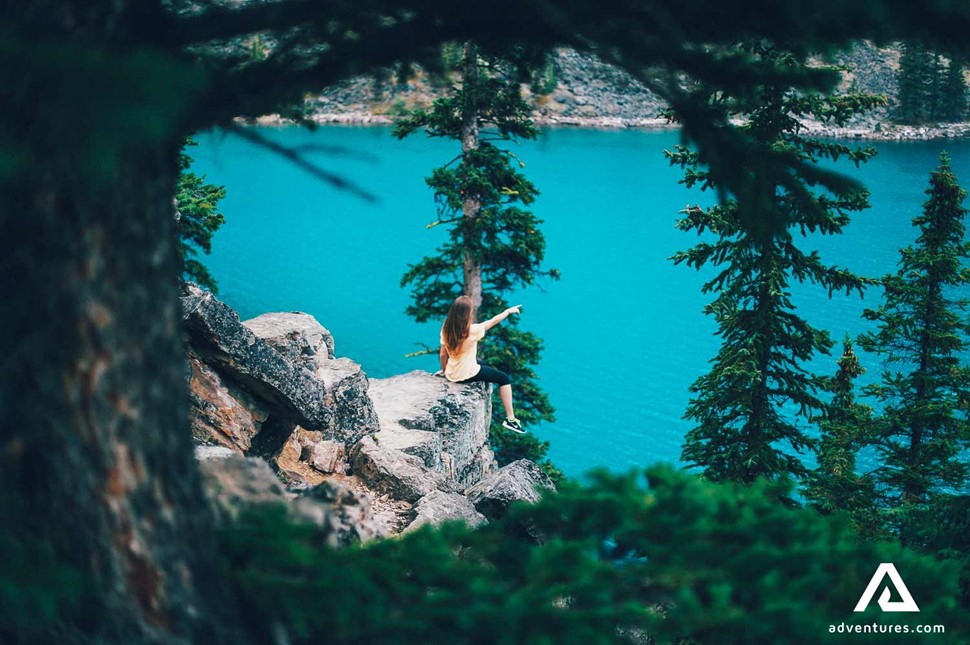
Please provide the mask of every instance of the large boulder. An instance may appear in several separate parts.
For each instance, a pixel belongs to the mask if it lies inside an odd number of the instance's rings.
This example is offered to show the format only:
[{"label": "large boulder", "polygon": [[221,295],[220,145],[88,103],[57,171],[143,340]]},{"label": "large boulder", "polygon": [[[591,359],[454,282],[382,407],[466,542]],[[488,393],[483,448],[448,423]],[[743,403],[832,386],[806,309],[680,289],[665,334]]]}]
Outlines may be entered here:
[{"label": "large boulder", "polygon": [[261,315],[241,323],[292,362],[307,368],[312,372],[321,364],[334,357],[334,340],[332,334],[311,315],[303,312],[275,312]]},{"label": "large boulder", "polygon": [[376,433],[379,429],[377,416],[368,393],[368,379],[360,365],[347,358],[334,358],[333,336],[311,315],[299,312],[288,313],[268,313],[243,322],[244,326],[294,364],[306,368],[326,388],[325,403],[334,414],[329,424],[329,436],[350,446],[366,435]]},{"label": "large boulder", "polygon": [[190,344],[199,357],[251,393],[269,408],[270,414],[277,413],[288,417],[297,424],[312,430],[327,429],[333,416],[327,405],[325,385],[306,369],[295,365],[240,323],[238,316],[232,309],[207,292],[192,284],[187,284],[182,299],[184,325]]},{"label": "large boulder", "polygon": [[210,367],[203,362],[190,350],[188,354],[188,385],[191,409],[190,422],[192,434],[198,443],[206,445],[219,445],[241,452],[248,452],[254,438],[269,415],[248,392],[228,384]]},{"label": "large boulder", "polygon": [[373,516],[369,501],[343,485],[327,482],[301,495],[288,493],[266,462],[259,458],[247,458],[236,455],[220,457],[212,453],[211,449],[199,463],[204,489],[219,524],[228,525],[238,520],[241,514],[248,510],[279,508],[293,521],[315,526],[324,541],[331,546],[340,546],[385,535]]},{"label": "large boulder", "polygon": [[554,484],[541,468],[532,461],[521,459],[506,465],[485,479],[467,489],[464,494],[487,519],[499,519],[505,516],[511,504],[518,501],[535,502],[540,499],[544,491],[555,491]]},{"label": "large boulder", "polygon": [[463,487],[477,482],[495,469],[494,456],[488,445],[489,428],[491,416],[491,393],[488,385],[480,383],[465,385],[456,384],[422,371],[413,372],[384,379],[371,379],[369,392],[380,422],[380,431],[376,436],[380,444],[420,458],[426,467],[440,471]]},{"label": "large boulder", "polygon": [[369,395],[369,380],[360,365],[347,358],[333,358],[317,368],[313,375],[325,385],[327,393],[325,400],[334,414],[330,424],[330,436],[348,446],[352,446],[364,436],[379,432],[379,421],[372,400]]},{"label": "large boulder", "polygon": [[429,493],[420,499],[412,508],[412,521],[403,532],[409,532],[426,525],[437,526],[443,522],[460,520],[473,527],[483,524],[487,521],[485,517],[475,509],[474,505],[464,495],[435,490]]},{"label": "large boulder", "polygon": [[350,463],[353,474],[362,480],[370,489],[387,495],[394,499],[413,502],[435,490],[453,488],[442,475],[427,468],[420,458],[405,453],[399,450],[379,445],[372,437],[364,437],[350,451]]}]

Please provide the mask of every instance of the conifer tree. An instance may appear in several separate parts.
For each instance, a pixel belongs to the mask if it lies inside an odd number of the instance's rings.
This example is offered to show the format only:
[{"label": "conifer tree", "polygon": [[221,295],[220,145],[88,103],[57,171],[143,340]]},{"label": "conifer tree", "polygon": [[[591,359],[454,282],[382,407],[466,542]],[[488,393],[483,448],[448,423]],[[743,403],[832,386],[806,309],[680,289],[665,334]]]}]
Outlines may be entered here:
[{"label": "conifer tree", "polygon": [[883,277],[884,301],[878,308],[865,310],[864,317],[877,323],[877,329],[861,336],[858,343],[865,349],[883,356],[886,365],[880,383],[868,387],[865,391],[883,406],[883,414],[872,427],[866,442],[878,449],[880,464],[874,473],[889,526],[899,531],[901,540],[910,541],[912,527],[908,518],[929,504],[948,487],[964,486],[969,469],[964,451],[970,446],[970,369],[964,357],[970,329],[966,313],[970,269],[964,264],[970,256],[970,245],[965,239],[966,193],[958,184],[946,154],[942,153],[939,167],[932,173],[923,212],[912,221],[920,233],[915,244],[902,250],[898,272]]},{"label": "conifer tree", "polygon": [[965,120],[967,116],[968,102],[967,88],[964,76],[964,66],[959,58],[951,55],[950,61],[942,78],[941,85],[940,108],[940,119],[947,122],[960,122]]},{"label": "conifer tree", "polygon": [[897,102],[894,112],[894,118],[901,124],[918,124],[931,120],[936,114],[936,99],[938,88],[939,64],[936,56],[918,43],[903,43],[897,78]]},{"label": "conifer tree", "polygon": [[871,476],[858,474],[856,459],[859,448],[872,420],[872,408],[856,402],[854,381],[865,372],[858,359],[850,339],[846,338],[843,343],[843,353],[838,362],[838,369],[831,383],[832,399],[820,424],[820,437],[817,466],[807,477],[804,492],[806,498],[818,510],[824,514],[841,511],[849,513],[857,532],[868,537],[878,533],[878,521],[875,516],[875,488]]},{"label": "conifer tree", "polygon": [[903,45],[897,77],[898,94],[894,117],[901,124],[919,124],[929,122],[962,122],[967,116],[967,88],[963,73],[963,64],[958,55],[950,54],[949,64],[944,64],[942,57],[917,43],[908,43]]},{"label": "conifer tree", "polygon": [[[803,476],[808,472],[796,454],[814,448],[814,442],[792,416],[807,421],[819,415],[827,406],[818,396],[823,380],[803,367],[816,353],[828,353],[833,343],[828,334],[799,316],[788,292],[792,282],[812,282],[829,291],[862,292],[868,281],[844,269],[825,264],[817,252],[804,252],[796,240],[811,233],[838,235],[849,221],[849,214],[869,207],[866,190],[848,185],[835,193],[816,189],[811,175],[784,174],[751,176],[752,187],[761,195],[759,212],[742,213],[732,198],[710,208],[688,207],[676,225],[680,230],[715,236],[673,256],[673,261],[700,269],[709,265],[717,271],[702,289],[717,296],[704,310],[715,318],[722,344],[710,371],[689,388],[692,395],[685,417],[696,424],[686,437],[682,457],[691,465],[700,466],[710,479],[749,482],[758,477]],[[793,158],[808,162],[845,157],[858,164],[872,157],[874,150],[815,140],[804,136],[799,118],[809,116],[838,125],[881,102],[879,97],[855,95],[837,96],[798,94],[769,83],[738,102],[738,108],[748,119],[742,130],[762,147],[785,151]],[[696,155],[682,146],[667,154],[672,164],[685,168],[685,186],[716,187],[710,175],[699,167]],[[768,67],[800,68],[804,63],[787,53],[760,44],[749,48]],[[782,228],[767,229],[764,222],[781,222]]]},{"label": "conifer tree", "polygon": [[[189,171],[192,161],[183,148],[179,156],[180,173],[176,190],[176,218],[183,277],[194,281],[213,292],[217,291],[217,283],[209,271],[198,259],[199,253],[209,254],[211,250],[211,241],[214,234],[225,222],[224,215],[218,211],[218,204],[225,196],[226,192],[224,187],[206,183],[205,176],[201,176]],[[198,145],[190,139],[186,142],[185,147]]]},{"label": "conifer tree", "polygon": [[[436,100],[430,110],[419,110],[397,124],[396,136],[404,137],[422,129],[430,136],[458,140],[462,153],[453,161],[434,170],[426,182],[434,190],[439,224],[450,225],[448,241],[432,255],[411,266],[402,279],[402,286],[411,286],[414,302],[406,312],[420,322],[444,316],[455,296],[470,295],[483,317],[512,305],[507,298],[514,289],[533,284],[540,276],[558,277],[558,271],[542,269],[546,242],[539,228],[541,221],[527,208],[538,197],[538,189],[517,169],[525,166],[512,152],[497,145],[536,138],[539,133],[530,118],[529,108],[521,97],[516,64],[481,52],[472,42],[464,46],[461,83],[450,96]],[[538,385],[534,367],[539,361],[543,343],[534,333],[520,329],[518,318],[510,318],[492,330],[480,347],[480,360],[514,377],[517,416],[525,426],[554,419],[554,409],[545,393]],[[516,435],[501,427],[502,410],[495,406],[491,435],[500,464],[526,457],[540,462],[549,447],[530,434]],[[562,476],[549,462],[543,465],[556,477]]]}]

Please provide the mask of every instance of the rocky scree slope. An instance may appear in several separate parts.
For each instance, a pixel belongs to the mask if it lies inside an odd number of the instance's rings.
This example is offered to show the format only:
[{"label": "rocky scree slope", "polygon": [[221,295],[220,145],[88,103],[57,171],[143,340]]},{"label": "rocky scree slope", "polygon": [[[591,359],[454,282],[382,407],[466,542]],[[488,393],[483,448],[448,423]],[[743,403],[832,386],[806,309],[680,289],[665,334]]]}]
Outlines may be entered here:
[{"label": "rocky scree slope", "polygon": [[[547,74],[540,89],[523,84],[523,95],[533,108],[532,118],[539,124],[607,128],[634,127],[641,128],[664,127],[670,125],[658,115],[666,104],[629,73],[603,62],[593,55],[563,48],[553,52]],[[946,124],[919,126],[894,125],[891,117],[897,94],[896,74],[900,55],[900,45],[878,47],[866,41],[857,41],[851,48],[836,55],[829,62],[844,67],[839,92],[857,91],[885,95],[888,105],[856,117],[845,127],[838,128],[812,121],[806,122],[808,131],[819,136],[895,139],[928,139],[966,136],[970,131],[970,124]],[[446,78],[437,78],[417,67],[408,79],[400,83],[390,75],[349,79],[306,99],[303,108],[308,118],[319,123],[386,124],[414,109],[427,107],[460,77],[453,72]],[[268,115],[257,121],[265,125],[284,121],[277,115]]]}]

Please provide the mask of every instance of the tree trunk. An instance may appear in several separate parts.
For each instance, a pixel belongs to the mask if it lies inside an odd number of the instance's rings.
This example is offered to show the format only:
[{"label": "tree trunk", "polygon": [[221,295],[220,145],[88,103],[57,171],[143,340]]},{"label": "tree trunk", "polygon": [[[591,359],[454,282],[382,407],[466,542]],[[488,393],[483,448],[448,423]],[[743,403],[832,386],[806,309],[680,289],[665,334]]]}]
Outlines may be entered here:
[{"label": "tree trunk", "polygon": [[[465,100],[462,111],[462,126],[461,139],[463,160],[467,163],[473,163],[469,154],[479,147],[479,103],[476,95],[479,76],[477,49],[474,43],[469,42],[464,45],[463,60],[463,88],[465,92]],[[463,271],[464,294],[472,299],[476,310],[480,308],[482,301],[482,273],[481,262],[477,252],[481,239],[473,239],[470,226],[465,226],[464,238]],[[463,200],[463,217],[472,220],[478,217],[482,206],[477,195],[466,195]]]},{"label": "tree trunk", "polygon": [[188,431],[171,199],[175,177],[175,146],[165,151],[141,150],[125,155],[119,180],[100,196],[83,196],[62,183],[56,160],[34,181],[17,191],[17,202],[0,223],[0,257],[9,258],[2,294],[5,312],[0,387],[4,430],[0,450],[0,484],[9,496],[8,509],[23,511],[20,527],[12,528],[18,539],[50,543],[56,563],[82,571],[92,598],[81,628],[95,637],[115,641],[157,640],[173,634],[200,637],[208,620],[218,620],[218,575],[214,568],[212,534]]},{"label": "tree trunk", "polygon": [[[216,564],[213,531],[194,459],[188,424],[172,203],[181,135],[161,136],[150,115],[142,115],[155,134],[112,150],[92,152],[89,139],[59,136],[88,127],[88,122],[68,123],[69,116],[98,102],[81,97],[73,109],[36,105],[36,120],[19,132],[7,122],[1,133],[28,152],[30,160],[0,184],[0,304],[0,542],[36,558],[19,564],[27,570],[46,568],[79,575],[69,590],[47,584],[45,598],[54,598],[55,625],[32,624],[28,615],[18,627],[0,626],[0,640],[54,640],[51,630],[94,642],[218,642],[232,639],[232,606]],[[90,47],[117,39],[126,2],[90,4],[86,29]],[[48,3],[51,16],[73,16],[73,3]],[[127,104],[111,107],[121,119],[140,114]],[[33,106],[7,104],[8,115],[28,115]],[[61,54],[57,64],[69,69],[73,57]],[[80,591],[80,604],[60,600]],[[113,88],[115,97],[128,88]],[[91,120],[108,116],[85,114]]]}]

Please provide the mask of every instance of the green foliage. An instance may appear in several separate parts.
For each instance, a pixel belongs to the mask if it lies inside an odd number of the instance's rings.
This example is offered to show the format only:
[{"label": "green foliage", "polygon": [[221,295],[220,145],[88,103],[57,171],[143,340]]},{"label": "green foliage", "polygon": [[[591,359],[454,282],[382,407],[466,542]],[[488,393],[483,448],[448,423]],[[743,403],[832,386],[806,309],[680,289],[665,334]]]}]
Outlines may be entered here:
[{"label": "green foliage", "polygon": [[532,76],[530,83],[531,90],[535,95],[543,96],[551,94],[557,87],[559,82],[557,68],[553,61],[549,60]]},{"label": "green foliage", "polygon": [[16,17],[9,14],[0,27],[0,65],[6,70],[0,93],[3,116],[0,123],[0,186],[14,184],[44,168],[51,168],[54,152],[63,153],[68,161],[54,170],[60,182],[81,194],[110,195],[116,181],[129,169],[120,164],[126,149],[164,145],[204,86],[205,73],[186,66],[178,53],[151,49],[136,42],[122,55],[107,43],[65,37],[63,32],[41,38],[35,29],[17,29]]},{"label": "green foliage", "polygon": [[931,120],[936,111],[936,82],[938,67],[937,57],[917,43],[905,43],[902,47],[899,67],[897,73],[897,103],[894,113],[895,118],[899,123],[912,124],[922,123]]},{"label": "green foliage", "polygon": [[963,359],[970,327],[965,311],[969,303],[966,287],[970,282],[970,269],[964,264],[970,256],[970,243],[965,241],[966,193],[959,185],[944,152],[939,167],[932,173],[923,212],[912,221],[920,232],[915,244],[902,250],[898,272],[883,277],[884,301],[878,308],[865,310],[864,317],[877,323],[877,329],[858,338],[863,349],[883,355],[886,365],[879,383],[866,388],[866,392],[884,406],[882,415],[871,427],[865,443],[878,449],[881,466],[873,473],[879,485],[880,501],[890,526],[901,531],[901,540],[910,541],[905,529],[913,524],[906,518],[942,493],[944,488],[964,486],[968,472],[965,452],[970,445],[970,368]]},{"label": "green foliage", "polygon": [[949,122],[961,122],[966,120],[968,108],[968,92],[964,74],[964,65],[960,59],[954,56],[951,58],[941,82],[940,119]]},{"label": "green foliage", "polygon": [[[844,269],[824,264],[817,252],[805,253],[797,246],[796,237],[810,234],[837,235],[848,224],[850,213],[868,208],[868,192],[853,185],[822,187],[812,166],[822,159],[835,161],[844,157],[858,165],[875,154],[872,148],[854,148],[837,142],[815,140],[802,135],[802,116],[840,125],[849,118],[882,102],[880,96],[830,96],[796,93],[785,87],[766,85],[746,96],[733,99],[736,111],[748,119],[740,129],[757,144],[785,155],[804,169],[799,172],[759,173],[748,178],[749,188],[760,197],[745,211],[730,197],[712,208],[688,207],[676,226],[681,230],[714,237],[674,256],[672,261],[700,269],[709,265],[718,270],[702,291],[717,295],[704,311],[715,318],[723,342],[710,371],[691,386],[692,397],[685,416],[697,424],[688,434],[683,448],[683,460],[700,467],[711,479],[749,482],[760,476],[805,475],[807,471],[796,453],[814,449],[815,443],[783,408],[791,405],[797,417],[810,421],[826,409],[818,395],[824,381],[802,367],[817,353],[828,353],[833,344],[826,331],[815,328],[797,313],[788,293],[791,281],[815,283],[829,292],[862,292],[868,281]],[[682,146],[667,154],[671,164],[685,168],[684,186],[719,187],[713,174],[701,168],[697,154]],[[768,67],[805,67],[795,56],[760,44],[748,48]],[[724,96],[712,96],[711,100],[726,101]]]},{"label": "green foliage", "polygon": [[[968,635],[967,615],[954,607],[959,575],[955,564],[936,562],[888,542],[860,543],[844,518],[821,516],[807,509],[789,509],[777,503],[788,487],[759,481],[754,485],[714,484],[663,465],[646,470],[648,488],[638,473],[620,476],[599,472],[587,486],[570,483],[537,504],[514,506],[508,517],[473,531],[460,525],[423,529],[397,538],[337,551],[323,545],[317,529],[287,524],[284,512],[243,515],[239,524],[223,532],[221,553],[244,609],[245,626],[262,641],[285,633],[293,643],[426,642],[550,643],[639,642],[651,636],[661,642],[692,641],[724,643],[791,642],[828,642],[830,623],[869,624],[946,624],[947,632],[940,642],[959,642]],[[875,602],[862,614],[852,610],[880,562],[894,562],[920,606],[920,614],[882,614]],[[851,641],[881,642],[854,634]]]},{"label": "green foliage", "polygon": [[960,584],[960,602],[965,612],[970,610],[970,495],[941,494],[934,496],[930,504],[913,512],[910,533],[912,547],[943,559],[952,560],[961,567]]},{"label": "green foliage", "polygon": [[61,626],[81,621],[91,604],[91,581],[86,579],[82,572],[67,563],[60,562],[49,544],[33,542],[9,528],[0,528],[0,590],[0,642],[41,642]]},{"label": "green foliage", "polygon": [[[218,211],[218,203],[225,197],[226,191],[224,187],[206,183],[205,176],[200,176],[188,170],[192,162],[191,158],[183,151],[179,157],[180,174],[175,198],[179,215],[177,219],[177,227],[179,238],[179,250],[182,263],[184,277],[194,281],[213,292],[217,291],[216,281],[208,270],[198,259],[200,251],[205,254],[211,253],[211,238],[225,221],[223,214]],[[190,139],[186,143],[186,147],[198,145]]]},{"label": "green foliage", "polygon": [[[439,217],[433,225],[449,225],[448,241],[429,256],[409,268],[401,284],[412,289],[413,304],[405,311],[420,322],[444,316],[454,298],[470,291],[469,280],[481,278],[481,312],[500,312],[509,306],[508,296],[516,289],[533,284],[542,276],[558,278],[557,270],[542,270],[546,240],[538,228],[542,222],[528,208],[538,196],[538,189],[519,171],[525,165],[500,144],[535,138],[539,132],[531,122],[510,62],[472,54],[474,60],[466,60],[462,84],[448,97],[436,100],[430,110],[418,110],[396,125],[395,135],[402,138],[423,129],[428,135],[462,141],[462,154],[451,162],[434,170],[426,182],[434,191]],[[554,420],[554,410],[545,392],[539,387],[533,367],[540,361],[542,342],[534,333],[522,330],[517,319],[512,317],[491,330],[479,348],[481,361],[514,377],[516,415],[525,426]],[[524,458],[542,462],[549,445],[532,436],[510,433],[499,425],[503,417],[501,406],[495,406],[492,438],[500,464]],[[547,462],[543,465],[554,479],[562,478],[560,472]]]},{"label": "green foliage", "polygon": [[816,509],[825,514],[842,511],[848,513],[857,531],[862,535],[870,538],[880,535],[879,524],[875,509],[875,488],[873,479],[869,474],[860,475],[857,471],[856,457],[872,419],[873,413],[871,407],[855,402],[854,381],[865,372],[854,351],[851,340],[846,338],[843,345],[843,353],[838,362],[838,371],[829,385],[833,397],[820,424],[820,440],[817,466],[806,478],[804,490],[805,497]]}]

